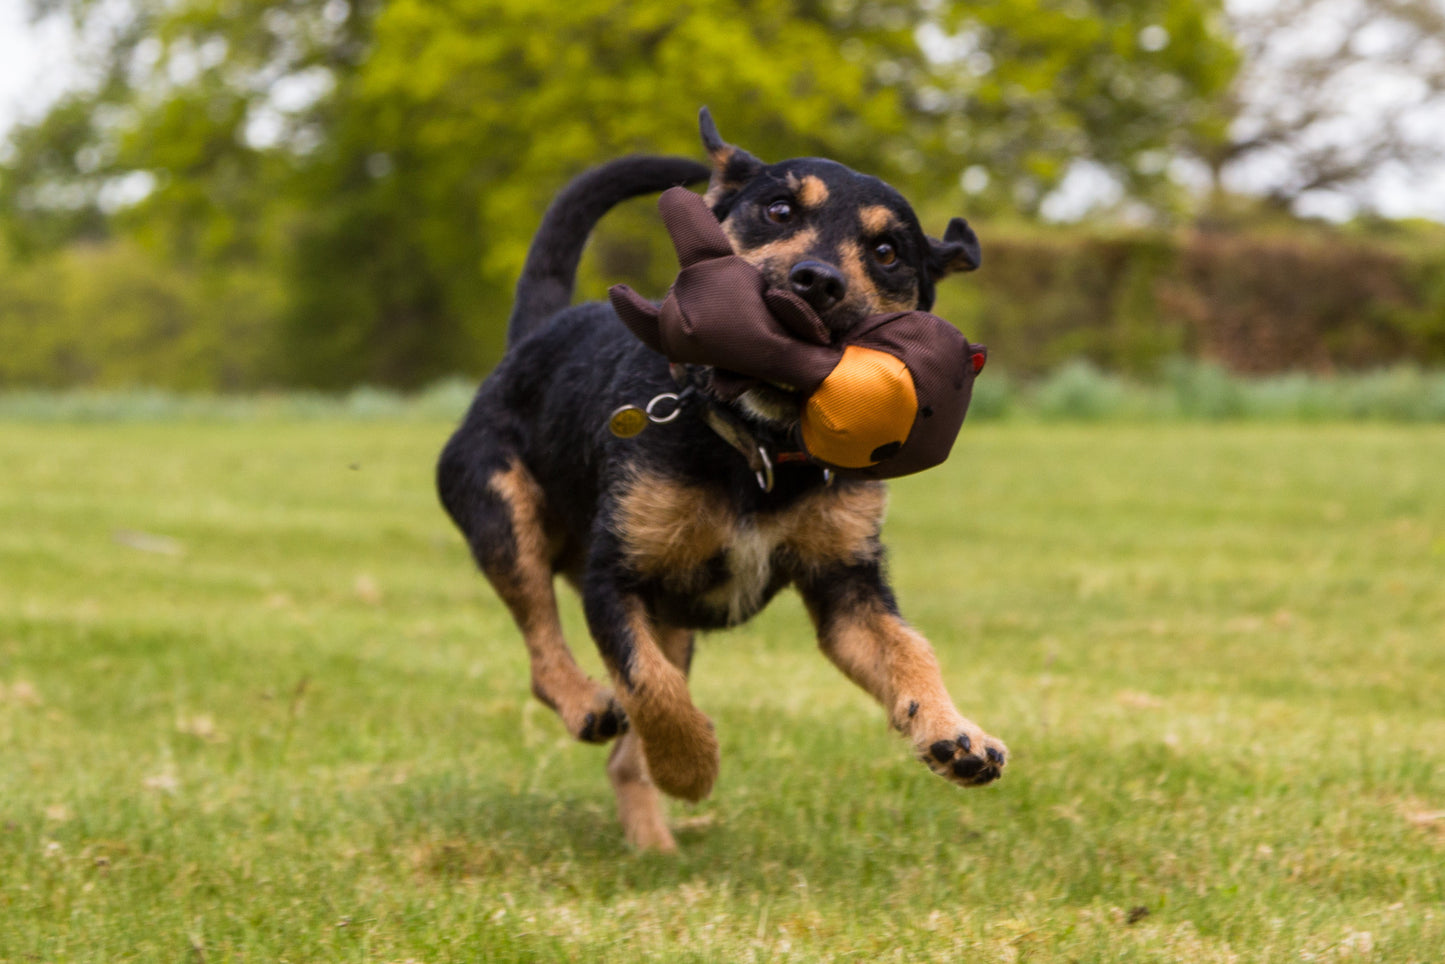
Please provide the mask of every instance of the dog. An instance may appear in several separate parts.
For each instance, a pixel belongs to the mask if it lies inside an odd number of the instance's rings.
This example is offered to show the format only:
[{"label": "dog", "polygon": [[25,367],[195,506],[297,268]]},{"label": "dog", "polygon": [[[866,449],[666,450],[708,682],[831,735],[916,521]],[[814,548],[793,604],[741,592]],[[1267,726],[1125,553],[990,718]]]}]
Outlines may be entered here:
[{"label": "dog", "polygon": [[[720,768],[715,727],[689,697],[688,676],[696,632],[741,625],[788,585],[797,588],[812,619],[822,651],[846,676],[877,699],[918,758],[939,776],[964,787],[997,780],[1007,761],[1007,748],[954,708],[930,644],[903,620],[885,575],[880,533],[887,498],[884,483],[837,475],[807,459],[793,439],[803,400],[789,388],[702,366],[675,366],[633,337],[606,303],[571,304],[576,269],[589,233],[607,210],[627,198],[707,181],[704,198],[738,255],[760,270],[769,284],[807,300],[831,332],[842,334],[872,314],[931,308],[940,278],[979,267],[979,244],[964,220],[955,217],[940,240],[925,235],[909,203],[892,186],[827,159],[803,158],[768,164],[724,140],[704,107],[699,130],[711,163],[643,155],[620,158],[579,176],[556,197],[542,219],[517,285],[504,358],[483,384],[437,462],[439,498],[521,631],[529,655],[532,691],[580,742],[617,742],[606,763],[626,840],[641,850],[674,851],[660,794],[697,801],[709,795]],[[559,574],[576,588],[611,686],[581,671],[564,639],[553,588]],[[615,413],[651,416],[639,435],[616,431]]]}]

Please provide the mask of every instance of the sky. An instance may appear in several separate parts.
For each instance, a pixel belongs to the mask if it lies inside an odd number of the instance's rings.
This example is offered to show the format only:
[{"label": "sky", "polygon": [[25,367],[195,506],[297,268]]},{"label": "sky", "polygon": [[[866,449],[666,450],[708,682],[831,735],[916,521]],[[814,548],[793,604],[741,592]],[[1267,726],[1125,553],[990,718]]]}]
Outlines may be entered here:
[{"label": "sky", "polygon": [[[0,0],[0,137],[17,119],[37,116],[78,72],[71,61],[64,33],[58,24],[31,26],[26,15],[28,0]],[[1382,212],[1390,217],[1426,217],[1445,222],[1445,163],[1437,170],[1408,176],[1402,171],[1383,171],[1367,189]],[[1090,201],[1108,193],[1109,186],[1099,180],[1100,175],[1083,165],[1065,184],[1053,207],[1065,221],[1089,208]],[[1351,202],[1325,196],[1303,205],[1302,213],[1334,218],[1348,217],[1353,211]],[[1445,116],[1426,120],[1445,137]],[[1230,0],[1240,6],[1256,6],[1271,0]],[[1250,174],[1246,170],[1236,179],[1238,187],[1249,187]]]},{"label": "sky", "polygon": [[66,78],[72,75],[74,69],[67,61],[67,49],[60,31],[37,29],[30,25],[26,14],[27,0],[0,0],[0,131],[6,131],[17,118],[36,115],[63,88]]}]

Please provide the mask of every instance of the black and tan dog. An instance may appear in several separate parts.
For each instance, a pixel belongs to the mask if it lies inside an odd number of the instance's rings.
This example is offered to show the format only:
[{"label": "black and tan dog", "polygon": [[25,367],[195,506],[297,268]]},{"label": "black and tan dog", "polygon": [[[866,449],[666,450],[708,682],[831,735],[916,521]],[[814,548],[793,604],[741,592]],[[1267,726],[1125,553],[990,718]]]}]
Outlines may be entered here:
[{"label": "black and tan dog", "polygon": [[[525,637],[534,692],[579,740],[599,743],[621,736],[607,764],[628,841],[642,848],[673,849],[657,791],[693,801],[709,794],[720,766],[712,722],[692,704],[687,681],[695,631],[732,626],[751,618],[783,587],[796,585],[814,621],[822,650],[848,677],[875,697],[924,763],[954,784],[972,786],[996,780],[1006,760],[1005,746],[956,711],[929,643],[901,618],[884,574],[880,531],[887,497],[882,483],[834,476],[799,456],[792,438],[801,400],[783,388],[704,368],[673,366],[630,335],[607,304],[569,306],[576,268],[589,231],[609,208],[626,198],[710,178],[705,198],[738,254],[759,268],[772,286],[792,291],[810,303],[831,330],[841,333],[872,314],[931,307],[939,278],[978,266],[979,246],[964,221],[955,218],[941,241],[925,236],[906,200],[888,185],[825,159],[797,159],[769,165],[722,141],[705,109],[700,124],[711,167],[678,158],[626,157],[581,175],[564,190],[546,212],[522,273],[508,330],[509,348],[441,455],[437,473],[440,498]],[[596,682],[579,669],[563,637],[553,590],[559,573],[576,587],[613,685]],[[626,439],[609,432],[609,415],[626,404],[644,406],[659,395],[671,420]]]}]

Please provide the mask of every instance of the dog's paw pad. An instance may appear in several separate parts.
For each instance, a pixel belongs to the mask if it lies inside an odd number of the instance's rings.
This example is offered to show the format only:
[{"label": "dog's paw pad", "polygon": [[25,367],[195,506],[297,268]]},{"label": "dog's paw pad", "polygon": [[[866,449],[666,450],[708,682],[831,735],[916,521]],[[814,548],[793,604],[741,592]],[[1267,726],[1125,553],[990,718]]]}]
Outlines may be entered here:
[{"label": "dog's paw pad", "polygon": [[[950,781],[966,786],[981,786],[998,779],[1007,759],[1007,752],[1001,743],[985,736],[977,740],[966,733],[959,732],[952,738],[933,741],[919,757],[932,771]],[[981,752],[976,752],[976,747],[981,748]]]},{"label": "dog's paw pad", "polygon": [[604,744],[629,730],[629,723],[625,712],[615,700],[609,697],[603,706],[585,713],[574,732],[575,738],[582,742]]}]

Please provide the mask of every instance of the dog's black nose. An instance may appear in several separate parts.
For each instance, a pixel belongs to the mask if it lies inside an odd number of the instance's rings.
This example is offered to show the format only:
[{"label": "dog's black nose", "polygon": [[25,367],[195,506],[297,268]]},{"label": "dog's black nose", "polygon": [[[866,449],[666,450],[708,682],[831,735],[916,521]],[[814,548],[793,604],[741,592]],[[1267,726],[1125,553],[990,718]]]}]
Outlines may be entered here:
[{"label": "dog's black nose", "polygon": [[846,293],[846,281],[839,270],[820,261],[809,260],[797,263],[790,271],[789,280],[791,289],[806,301],[816,311],[821,313],[841,301]]}]

